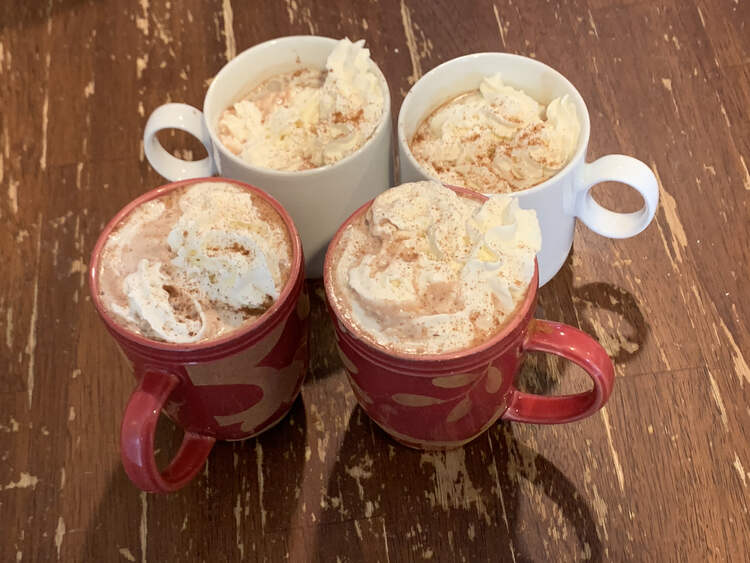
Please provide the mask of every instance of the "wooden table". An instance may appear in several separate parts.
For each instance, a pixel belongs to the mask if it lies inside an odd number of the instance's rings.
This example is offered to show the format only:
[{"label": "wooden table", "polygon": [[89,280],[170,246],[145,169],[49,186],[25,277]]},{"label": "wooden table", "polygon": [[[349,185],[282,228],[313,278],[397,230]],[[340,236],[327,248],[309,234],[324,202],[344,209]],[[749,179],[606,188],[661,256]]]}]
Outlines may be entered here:
[{"label": "wooden table", "polygon": [[[0,561],[419,561],[552,561],[556,560],[747,561],[750,550],[750,444],[750,337],[748,333],[750,240],[750,6],[740,0],[655,3],[611,0],[458,2],[288,0],[284,2],[51,0],[1,3],[0,12]],[[574,251],[558,276],[541,290],[539,315],[573,324],[596,336],[616,361],[617,383],[608,407],[584,422],[554,427],[500,423],[467,447],[446,453],[422,453],[399,447],[374,426],[357,406],[332,347],[332,329],[324,311],[321,284],[313,283],[312,366],[301,397],[284,423],[255,440],[217,446],[196,482],[170,497],[139,493],[127,479],[119,461],[118,428],[133,378],[91,305],[85,276],[89,253],[103,225],[126,201],[163,182],[144,159],[141,138],[147,114],[170,99],[199,106],[211,77],[238,51],[276,36],[307,33],[365,39],[390,83],[395,118],[403,96],[422,74],[441,62],[472,51],[508,51],[540,59],[564,73],[585,97],[593,120],[589,159],[617,151],[648,162],[660,179],[661,203],[653,224],[637,238],[619,241],[602,238],[579,225]],[[553,394],[585,387],[582,371],[540,355],[531,357],[521,377],[526,388]],[[634,210],[640,201],[617,186],[597,187],[600,200],[618,210]],[[161,425],[157,441],[165,460],[181,436],[168,422]],[[183,134],[164,138],[181,155],[200,157],[198,144]]]}]

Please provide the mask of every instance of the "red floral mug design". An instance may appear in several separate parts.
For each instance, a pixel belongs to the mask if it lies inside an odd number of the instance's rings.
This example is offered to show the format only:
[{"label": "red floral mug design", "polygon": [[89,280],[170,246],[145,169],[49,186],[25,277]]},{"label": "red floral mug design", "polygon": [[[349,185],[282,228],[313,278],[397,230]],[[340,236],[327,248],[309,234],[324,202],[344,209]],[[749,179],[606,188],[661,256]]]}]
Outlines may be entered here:
[{"label": "red floral mug design", "polygon": [[[324,279],[329,310],[334,321],[337,346],[351,385],[360,405],[373,421],[400,443],[419,449],[444,449],[457,447],[474,439],[499,419],[530,423],[551,424],[570,422],[592,415],[607,402],[614,384],[614,367],[606,352],[594,339],[575,328],[559,323],[533,318],[538,286],[538,269],[537,265],[526,296],[513,317],[500,333],[481,345],[457,352],[429,355],[401,354],[391,352],[368,341],[340,314],[332,293],[332,275],[334,250],[347,226],[370,207],[370,202],[356,211],[341,227],[330,244],[324,269]],[[526,353],[532,349],[561,356],[581,366],[593,381],[593,389],[579,394],[547,397],[521,392],[513,384]],[[464,197],[485,200],[486,196],[461,188],[451,188]]]},{"label": "red floral mug design", "polygon": [[[126,407],[121,429],[121,450],[123,465],[130,479],[142,490],[156,492],[170,492],[185,486],[202,467],[216,440],[239,440],[255,436],[279,422],[290,409],[301,388],[307,369],[310,302],[304,284],[304,262],[300,240],[291,218],[278,202],[257,188],[232,180],[205,178],[176,182],[143,194],[120,211],[103,230],[92,254],[89,277],[93,302],[104,323],[132,365],[137,385]],[[257,321],[222,338],[195,344],[176,344],[153,341],[131,332],[115,322],[103,306],[99,297],[98,271],[101,251],[112,229],[136,207],[169,191],[200,181],[226,181],[243,187],[269,202],[283,219],[292,239],[293,261],[289,278],[278,299]],[[154,433],[159,415],[162,411],[185,430],[182,446],[167,468],[160,472],[154,458]]]}]

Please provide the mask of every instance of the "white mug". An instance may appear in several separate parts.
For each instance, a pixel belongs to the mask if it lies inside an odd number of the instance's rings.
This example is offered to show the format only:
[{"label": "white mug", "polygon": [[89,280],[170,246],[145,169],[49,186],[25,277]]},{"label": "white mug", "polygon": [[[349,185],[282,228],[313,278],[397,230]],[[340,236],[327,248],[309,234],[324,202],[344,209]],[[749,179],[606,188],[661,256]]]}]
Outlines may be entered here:
[{"label": "white mug", "polygon": [[[149,117],[144,132],[144,152],[154,169],[170,181],[209,176],[216,174],[248,183],[262,189],[277,199],[291,215],[300,235],[306,259],[306,277],[320,277],[327,245],[340,224],[357,208],[391,186],[393,165],[392,158],[390,93],[385,77],[374,62],[373,69],[381,84],[384,99],[383,114],[375,131],[363,146],[338,162],[318,168],[300,171],[278,171],[249,164],[233,154],[222,144],[217,135],[217,124],[222,112],[249,92],[251,88],[274,75],[295,70],[301,66],[324,68],[327,57],[338,42],[334,39],[316,36],[290,36],[264,42],[242,52],[224,66],[212,81],[204,99],[203,112],[187,104],[171,103],[160,106]],[[194,162],[179,159],[167,152],[158,141],[156,133],[164,129],[180,129],[194,135],[207,149],[208,157]]]},{"label": "white mug", "polygon": [[[402,104],[398,119],[398,140],[401,182],[434,179],[418,163],[409,149],[409,143],[421,123],[434,109],[458,95],[478,88],[483,78],[500,72],[504,83],[524,91],[543,105],[566,93],[574,103],[581,128],[577,148],[570,162],[554,176],[531,188],[513,193],[522,208],[536,210],[542,233],[542,250],[537,254],[540,286],[550,280],[564,264],[572,246],[576,218],[600,235],[612,238],[626,238],[638,234],[651,222],[658,204],[658,184],[653,172],[643,162],[628,156],[616,154],[604,156],[591,163],[584,162],[590,133],[590,119],[584,100],[576,89],[563,75],[537,60],[506,53],[479,53],[461,57],[445,62],[424,75],[409,91]],[[605,181],[615,181],[630,185],[642,195],[645,205],[635,213],[615,213],[601,206],[592,197],[590,190],[595,184]]]}]

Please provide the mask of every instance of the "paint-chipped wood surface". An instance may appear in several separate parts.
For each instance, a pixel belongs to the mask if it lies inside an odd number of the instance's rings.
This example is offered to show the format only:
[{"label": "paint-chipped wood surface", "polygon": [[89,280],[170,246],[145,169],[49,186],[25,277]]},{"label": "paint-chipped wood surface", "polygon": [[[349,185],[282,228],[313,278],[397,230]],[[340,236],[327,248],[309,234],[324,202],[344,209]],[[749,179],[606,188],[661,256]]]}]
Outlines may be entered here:
[{"label": "paint-chipped wood surface", "polygon": [[[750,4],[740,0],[648,3],[605,0],[448,2],[287,0],[283,3],[188,0],[0,2],[0,561],[552,561],[556,560],[743,561],[750,552],[750,407],[750,251],[750,119]],[[209,80],[228,59],[251,45],[276,36],[307,33],[366,39],[392,90],[394,115],[412,83],[436,64],[467,52],[501,50],[535,57],[560,70],[580,89],[592,115],[591,159],[612,152],[632,154],[652,166],[660,181],[661,201],[654,223],[638,238],[612,242],[578,226],[573,254],[557,277],[541,291],[539,315],[578,326],[600,339],[617,363],[617,383],[609,405],[595,417],[564,427],[499,424],[466,448],[446,453],[418,453],[393,444],[358,409],[333,348],[319,285],[313,285],[313,365],[300,399],[286,421],[256,440],[216,446],[205,469],[190,487],[170,496],[142,495],[129,483],[118,460],[118,427],[134,381],[90,303],[85,275],[89,252],[103,224],[130,199],[162,182],[143,158],[141,135],[147,115],[162,102],[183,101],[200,106]],[[557,393],[583,387],[584,375],[558,361],[534,355],[523,373],[526,388]],[[598,188],[600,200],[620,210],[633,210],[639,203],[613,186]],[[179,443],[179,432],[164,422],[157,438],[165,458]],[[164,139],[184,156],[200,157],[200,147],[183,135]]]}]

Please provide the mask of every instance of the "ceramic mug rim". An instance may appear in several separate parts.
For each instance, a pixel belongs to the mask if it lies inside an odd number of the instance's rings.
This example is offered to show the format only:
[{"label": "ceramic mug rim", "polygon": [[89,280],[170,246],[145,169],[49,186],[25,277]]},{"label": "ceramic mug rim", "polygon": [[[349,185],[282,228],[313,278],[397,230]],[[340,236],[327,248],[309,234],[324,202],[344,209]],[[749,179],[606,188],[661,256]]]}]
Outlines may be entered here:
[{"label": "ceramic mug rim", "polygon": [[[292,35],[271,39],[252,46],[238,54],[221,68],[215,76],[208,88],[205,96],[202,110],[204,123],[211,139],[212,145],[225,158],[237,165],[256,173],[277,178],[309,178],[332,171],[350,162],[360,155],[373,144],[376,138],[380,136],[390,119],[391,105],[390,89],[384,74],[375,61],[371,57],[370,61],[380,84],[384,99],[382,112],[379,123],[364,144],[352,153],[333,163],[310,169],[295,171],[283,171],[259,166],[246,162],[229,151],[216,135],[213,125],[208,122],[209,107],[212,103],[221,82],[236,71],[236,67],[240,66],[243,60],[250,57],[263,49],[268,49],[278,44],[289,43],[295,44],[306,41],[319,42],[335,46],[339,40],[325,36],[313,35]],[[253,82],[249,79],[247,83]]]},{"label": "ceramic mug rim", "polygon": [[[406,113],[411,110],[410,106],[419,100],[420,90],[423,86],[425,80],[440,73],[457,73],[454,68],[480,59],[499,60],[516,60],[530,66],[536,66],[552,74],[566,86],[582,112],[581,134],[576,151],[565,166],[548,179],[527,189],[515,191],[508,195],[517,196],[541,191],[558,182],[560,178],[570,173],[585,157],[590,137],[590,115],[584,99],[575,86],[561,73],[547,64],[535,59],[511,53],[501,52],[478,52],[457,57],[444,62],[424,74],[411,88],[405,97],[401,105],[397,122],[397,139],[411,165],[418,170],[426,177],[433,179],[417,161],[411,151],[405,131]],[[422,122],[437,106],[433,104],[419,119],[418,123]]]},{"label": "ceramic mug rim", "polygon": [[[536,257],[534,261],[534,273],[530,281],[524,299],[517,305],[512,317],[501,330],[485,341],[475,346],[451,352],[432,354],[408,353],[392,351],[364,336],[361,330],[357,329],[340,311],[333,289],[333,254],[345,230],[371,206],[374,200],[370,200],[355,211],[339,228],[330,243],[326,254],[323,271],[325,292],[329,308],[344,332],[353,337],[348,341],[354,345],[372,361],[372,356],[392,366],[393,362],[428,366],[434,364],[457,363],[480,356],[512,342],[516,334],[526,326],[531,318],[532,308],[536,301],[539,271]],[[462,187],[446,185],[460,196],[483,202],[489,198],[485,195]],[[433,377],[434,371],[422,374],[410,372],[410,376]]]},{"label": "ceramic mug rim", "polygon": [[[129,344],[137,347],[141,352],[148,351],[167,353],[192,354],[208,353],[241,342],[254,335],[260,337],[273,327],[274,321],[290,304],[290,298],[295,290],[303,270],[303,256],[301,240],[290,215],[277,200],[259,188],[238,180],[220,177],[205,177],[179,180],[160,186],[142,194],[125,205],[103,228],[92,251],[88,274],[90,291],[94,306],[110,331]],[[289,233],[292,247],[292,259],[289,276],[275,302],[256,320],[221,337],[195,343],[174,343],[157,341],[143,336],[115,321],[103,303],[99,291],[99,266],[103,249],[111,233],[118,224],[144,202],[150,201],[182,187],[203,182],[212,183],[229,183],[240,187],[261,198],[277,211]]]}]

